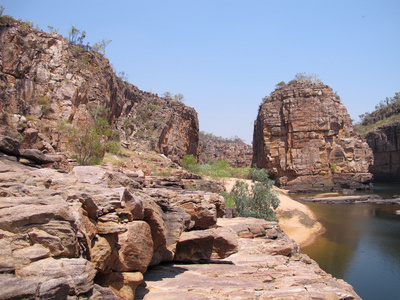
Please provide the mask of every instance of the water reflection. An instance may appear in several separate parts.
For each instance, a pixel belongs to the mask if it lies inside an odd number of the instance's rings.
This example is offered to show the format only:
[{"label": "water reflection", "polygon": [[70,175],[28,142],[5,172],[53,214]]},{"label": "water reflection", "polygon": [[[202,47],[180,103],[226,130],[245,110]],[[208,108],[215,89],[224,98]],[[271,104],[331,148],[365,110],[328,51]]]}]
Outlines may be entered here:
[{"label": "water reflection", "polygon": [[365,204],[345,204],[341,205],[312,203],[304,203],[312,209],[322,224],[326,227],[327,231],[308,247],[302,248],[302,252],[307,254],[319,263],[320,267],[337,278],[342,278],[352,284],[358,294],[364,299],[397,299],[400,292],[400,217],[394,213],[400,206],[389,205],[389,206]]}]

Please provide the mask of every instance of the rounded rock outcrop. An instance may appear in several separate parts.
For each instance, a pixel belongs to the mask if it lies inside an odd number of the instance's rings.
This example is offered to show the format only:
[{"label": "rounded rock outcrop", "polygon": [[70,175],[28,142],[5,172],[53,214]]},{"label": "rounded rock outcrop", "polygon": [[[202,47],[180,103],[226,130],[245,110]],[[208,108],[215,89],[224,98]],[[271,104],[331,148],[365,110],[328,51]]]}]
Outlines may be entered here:
[{"label": "rounded rock outcrop", "polygon": [[363,142],[354,129],[346,108],[340,101],[339,96],[328,86],[320,82],[313,82],[305,80],[291,82],[275,90],[270,96],[265,98],[259,109],[257,118],[254,125],[253,146],[253,159],[252,164],[269,170],[270,177],[275,180],[278,185],[295,192],[300,192],[320,190],[365,189],[370,187],[372,176],[367,169],[373,162],[373,154],[367,143]]}]

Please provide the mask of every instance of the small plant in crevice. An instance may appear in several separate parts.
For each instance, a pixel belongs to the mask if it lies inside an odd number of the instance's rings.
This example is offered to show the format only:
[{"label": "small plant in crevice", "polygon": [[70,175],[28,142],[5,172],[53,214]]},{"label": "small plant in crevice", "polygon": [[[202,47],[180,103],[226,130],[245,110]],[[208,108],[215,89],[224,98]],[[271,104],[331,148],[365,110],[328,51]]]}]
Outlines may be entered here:
[{"label": "small plant in crevice", "polygon": [[333,175],[334,173],[335,175],[336,169],[337,167],[335,162],[331,162],[333,163],[329,163],[329,167]]}]

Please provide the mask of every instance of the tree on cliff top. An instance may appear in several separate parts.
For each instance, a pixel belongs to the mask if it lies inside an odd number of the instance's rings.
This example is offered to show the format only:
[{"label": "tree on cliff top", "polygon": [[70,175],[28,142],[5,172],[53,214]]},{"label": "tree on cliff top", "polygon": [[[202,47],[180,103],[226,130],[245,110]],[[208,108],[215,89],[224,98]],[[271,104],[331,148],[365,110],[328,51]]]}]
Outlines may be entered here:
[{"label": "tree on cliff top", "polygon": [[308,81],[318,83],[322,82],[321,81],[318,75],[312,73],[308,74],[304,72],[301,72],[296,74],[294,80],[299,81]]},{"label": "tree on cliff top", "polygon": [[252,179],[253,185],[250,190],[248,184],[242,181],[236,181],[236,182],[229,196],[229,197],[233,199],[239,216],[244,217],[251,217],[260,218],[271,221],[278,221],[274,211],[278,206],[280,202],[276,194],[272,191],[272,187],[275,182],[269,178],[267,169],[254,169]]}]

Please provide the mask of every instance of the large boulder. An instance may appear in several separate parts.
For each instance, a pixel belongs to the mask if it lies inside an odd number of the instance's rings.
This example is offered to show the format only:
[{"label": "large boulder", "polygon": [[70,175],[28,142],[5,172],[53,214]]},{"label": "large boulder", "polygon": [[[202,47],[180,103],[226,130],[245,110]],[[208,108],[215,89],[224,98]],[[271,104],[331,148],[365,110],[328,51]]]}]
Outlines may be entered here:
[{"label": "large boulder", "polygon": [[6,136],[1,136],[0,134],[0,151],[6,154],[15,155],[19,155],[19,149],[20,145],[19,141],[10,137]]},{"label": "large boulder", "polygon": [[277,184],[292,191],[303,191],[341,189],[369,189],[372,176],[368,169],[373,160],[372,152],[367,143],[363,142],[359,136],[354,130],[351,120],[344,105],[330,87],[320,82],[314,82],[301,80],[292,82],[275,90],[269,97],[265,97],[260,107],[254,127],[253,144],[253,159],[252,164],[260,168],[268,168],[270,177],[275,180]]},{"label": "large boulder", "polygon": [[176,251],[174,259],[175,261],[196,262],[203,260],[218,259],[223,259],[238,251],[238,244],[236,235],[229,230],[222,228],[216,228],[218,229],[196,230],[182,233],[176,247]]},{"label": "large boulder", "polygon": [[47,285],[53,285],[52,289],[56,288],[59,289],[63,289],[67,283],[68,288],[67,293],[74,295],[78,295],[86,293],[93,289],[93,280],[96,274],[93,264],[86,260],[81,258],[71,259],[59,259],[47,258],[30,264],[17,270],[16,273],[19,277],[26,279],[35,279],[37,278],[46,279]]},{"label": "large boulder", "polygon": [[20,155],[38,164],[47,164],[55,162],[55,158],[52,157],[44,154],[39,150],[35,149],[25,149],[20,151]]},{"label": "large boulder", "polygon": [[120,261],[118,265],[115,269],[115,271],[137,271],[144,273],[147,269],[153,256],[153,243],[150,226],[145,221],[134,221],[127,225],[127,231],[118,235],[119,253],[119,259]]}]

